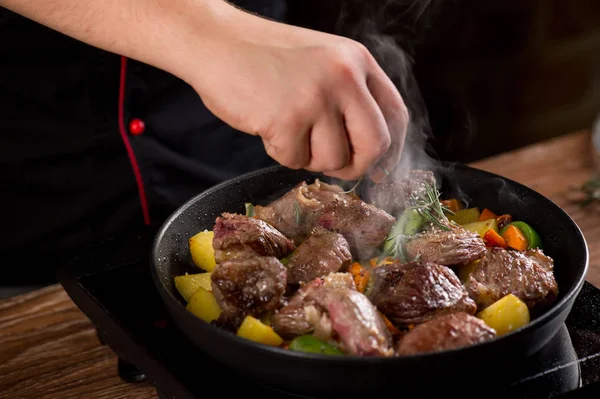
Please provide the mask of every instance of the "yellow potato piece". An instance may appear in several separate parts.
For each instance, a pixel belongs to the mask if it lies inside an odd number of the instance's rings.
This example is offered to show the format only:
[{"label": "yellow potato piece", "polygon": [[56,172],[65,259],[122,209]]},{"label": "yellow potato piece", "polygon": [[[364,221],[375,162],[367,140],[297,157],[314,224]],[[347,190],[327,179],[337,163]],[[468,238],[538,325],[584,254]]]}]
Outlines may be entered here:
[{"label": "yellow potato piece", "polygon": [[198,267],[208,272],[212,272],[216,266],[215,253],[213,246],[213,242],[214,232],[206,230],[198,233],[189,239],[189,245],[193,263]]},{"label": "yellow potato piece", "polygon": [[475,222],[466,224],[462,226],[465,229],[479,234],[482,239],[485,234],[490,228],[498,232],[498,227],[496,219],[487,219],[489,220]]},{"label": "yellow potato piece", "polygon": [[187,274],[175,277],[174,280],[176,288],[186,302],[190,299],[194,292],[200,287],[204,288],[208,291],[212,291],[211,282],[211,272],[206,272],[208,273]]},{"label": "yellow potato piece", "polygon": [[497,335],[503,335],[526,325],[530,322],[530,315],[529,310],[526,304],[513,294],[508,294],[481,311],[476,316],[483,320],[488,326],[496,330]]},{"label": "yellow potato piece", "polygon": [[278,346],[282,344],[283,340],[270,326],[263,324],[260,320],[248,315],[245,318],[238,330],[237,335],[243,338],[267,345]]},{"label": "yellow potato piece", "polygon": [[186,307],[186,309],[199,318],[209,323],[218,318],[221,312],[220,308],[212,292],[200,287],[192,295]]}]

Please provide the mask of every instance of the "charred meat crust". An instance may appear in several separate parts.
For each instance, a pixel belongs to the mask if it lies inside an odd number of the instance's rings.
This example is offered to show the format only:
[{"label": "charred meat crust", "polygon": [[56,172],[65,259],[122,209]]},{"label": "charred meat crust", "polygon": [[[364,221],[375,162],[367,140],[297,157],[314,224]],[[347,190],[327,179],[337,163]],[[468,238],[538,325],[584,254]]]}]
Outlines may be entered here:
[{"label": "charred meat crust", "polygon": [[343,198],[348,197],[340,186],[328,184],[316,179],[314,183],[309,184],[305,182],[301,182],[281,197],[264,206],[258,205],[254,207],[255,216],[273,226],[296,244],[302,242],[311,231],[314,218],[322,208],[326,204],[336,198],[341,197]]},{"label": "charred meat crust", "polygon": [[212,291],[221,310],[220,322],[233,327],[238,325],[246,315],[257,316],[267,311],[273,311],[282,307],[287,281],[287,270],[277,258],[273,257],[252,256],[252,257],[230,259],[218,265],[211,274],[211,283]]},{"label": "charred meat crust", "polygon": [[397,345],[396,355],[407,355],[455,349],[472,345],[493,339],[496,335],[496,331],[488,326],[480,319],[464,312],[458,312],[440,316],[435,319],[419,325],[414,328],[400,339]]},{"label": "charred meat crust", "polygon": [[484,256],[486,251],[486,246],[484,242],[477,233],[466,230],[461,227],[455,227],[448,231],[443,230],[433,227],[417,235],[406,243],[405,248],[409,259],[418,259],[424,262],[430,262],[446,266],[454,266],[467,264]]},{"label": "charred meat crust", "polygon": [[487,249],[485,256],[478,263],[466,282],[465,286],[471,297],[477,304],[479,311],[507,295],[512,293],[523,301],[531,311],[537,311],[545,309],[555,301],[558,295],[558,286],[553,272],[554,266],[553,259],[547,256],[539,249],[533,249],[522,252],[495,247]]},{"label": "charred meat crust", "polygon": [[452,270],[445,266],[424,262],[412,262],[405,264],[396,263],[377,267],[372,271],[370,283],[366,294],[373,304],[392,321],[399,326],[423,323],[446,313],[463,312],[473,315],[476,311],[476,304],[470,297],[458,278]]},{"label": "charred meat crust", "polygon": [[352,258],[349,245],[343,235],[320,228],[315,228],[312,233],[292,254],[289,258],[286,266],[288,270],[288,283],[293,284],[312,281],[316,278],[326,276],[334,272],[345,271],[352,261]]},{"label": "charred meat crust", "polygon": [[292,240],[297,245],[306,239],[316,226],[342,234],[349,243],[352,255],[358,258],[365,259],[373,255],[385,240],[396,219],[385,211],[343,192],[340,186],[326,184],[318,180],[311,184],[304,182],[300,184],[280,198],[265,206],[254,206],[256,217],[267,222]]},{"label": "charred meat crust", "polygon": [[351,198],[343,200],[337,199],[328,203],[322,210],[320,214],[315,221],[315,225],[342,234],[347,240],[350,245],[351,251],[354,257],[360,259],[367,259],[373,256],[384,242],[396,219],[384,211],[376,207],[361,200]]},{"label": "charred meat crust", "polygon": [[237,214],[228,213],[224,213],[217,218],[214,227],[213,247],[215,251],[215,261],[219,263],[236,257],[257,255],[264,256],[272,256],[281,259],[294,250],[295,247],[291,240],[267,223],[261,220]]}]

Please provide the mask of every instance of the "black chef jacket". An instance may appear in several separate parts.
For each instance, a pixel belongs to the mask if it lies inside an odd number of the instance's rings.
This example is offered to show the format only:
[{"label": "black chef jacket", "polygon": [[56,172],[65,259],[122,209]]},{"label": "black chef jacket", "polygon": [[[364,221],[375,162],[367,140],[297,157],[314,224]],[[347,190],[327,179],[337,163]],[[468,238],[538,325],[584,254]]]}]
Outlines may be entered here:
[{"label": "black chef jacket", "polygon": [[[245,172],[273,164],[273,160],[267,156],[260,139],[234,130],[211,114],[191,87],[174,76],[149,66],[84,44],[6,10],[0,8],[0,162],[2,218],[0,244],[1,274],[9,268],[30,276],[52,266],[62,253],[140,225],[161,223],[173,210],[198,193],[217,183]],[[245,9],[276,20],[284,20],[286,0],[237,0],[237,4]]]}]

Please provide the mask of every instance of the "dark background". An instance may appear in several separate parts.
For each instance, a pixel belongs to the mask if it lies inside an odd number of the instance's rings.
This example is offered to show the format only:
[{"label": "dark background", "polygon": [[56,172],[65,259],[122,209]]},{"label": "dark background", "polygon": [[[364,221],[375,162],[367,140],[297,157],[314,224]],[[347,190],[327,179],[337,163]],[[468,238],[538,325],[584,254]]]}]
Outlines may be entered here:
[{"label": "dark background", "polygon": [[[349,28],[367,19],[375,20],[378,31],[392,37],[414,58],[414,72],[428,110],[432,134],[436,137],[431,143],[439,156],[445,159],[468,162],[576,130],[590,128],[600,108],[600,2],[596,0],[507,0],[503,1],[481,0],[433,0],[429,1],[377,0],[305,0],[289,2],[289,23],[338,34],[350,35]],[[345,27],[340,27],[340,12],[344,15]]]}]

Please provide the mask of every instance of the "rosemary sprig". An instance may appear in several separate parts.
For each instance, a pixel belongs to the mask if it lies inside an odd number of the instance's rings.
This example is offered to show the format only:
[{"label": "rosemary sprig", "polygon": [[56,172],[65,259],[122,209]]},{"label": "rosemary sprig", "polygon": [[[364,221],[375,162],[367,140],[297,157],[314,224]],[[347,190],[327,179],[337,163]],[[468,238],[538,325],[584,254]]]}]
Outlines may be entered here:
[{"label": "rosemary sprig", "polygon": [[378,263],[388,257],[398,259],[403,262],[408,261],[408,257],[405,251],[405,243],[415,234],[420,231],[428,225],[434,225],[443,230],[449,231],[451,223],[445,214],[455,214],[440,202],[440,194],[435,186],[425,181],[425,187],[424,194],[420,194],[413,193],[409,199],[409,205],[390,232],[384,244],[384,250],[378,259]]},{"label": "rosemary sprig", "polygon": [[440,195],[441,195],[435,186],[425,181],[425,196],[412,195],[409,202],[413,204],[406,209],[414,209],[428,222],[443,230],[450,231],[449,225],[451,223],[445,214],[455,214],[451,210],[443,205],[440,200]]}]

